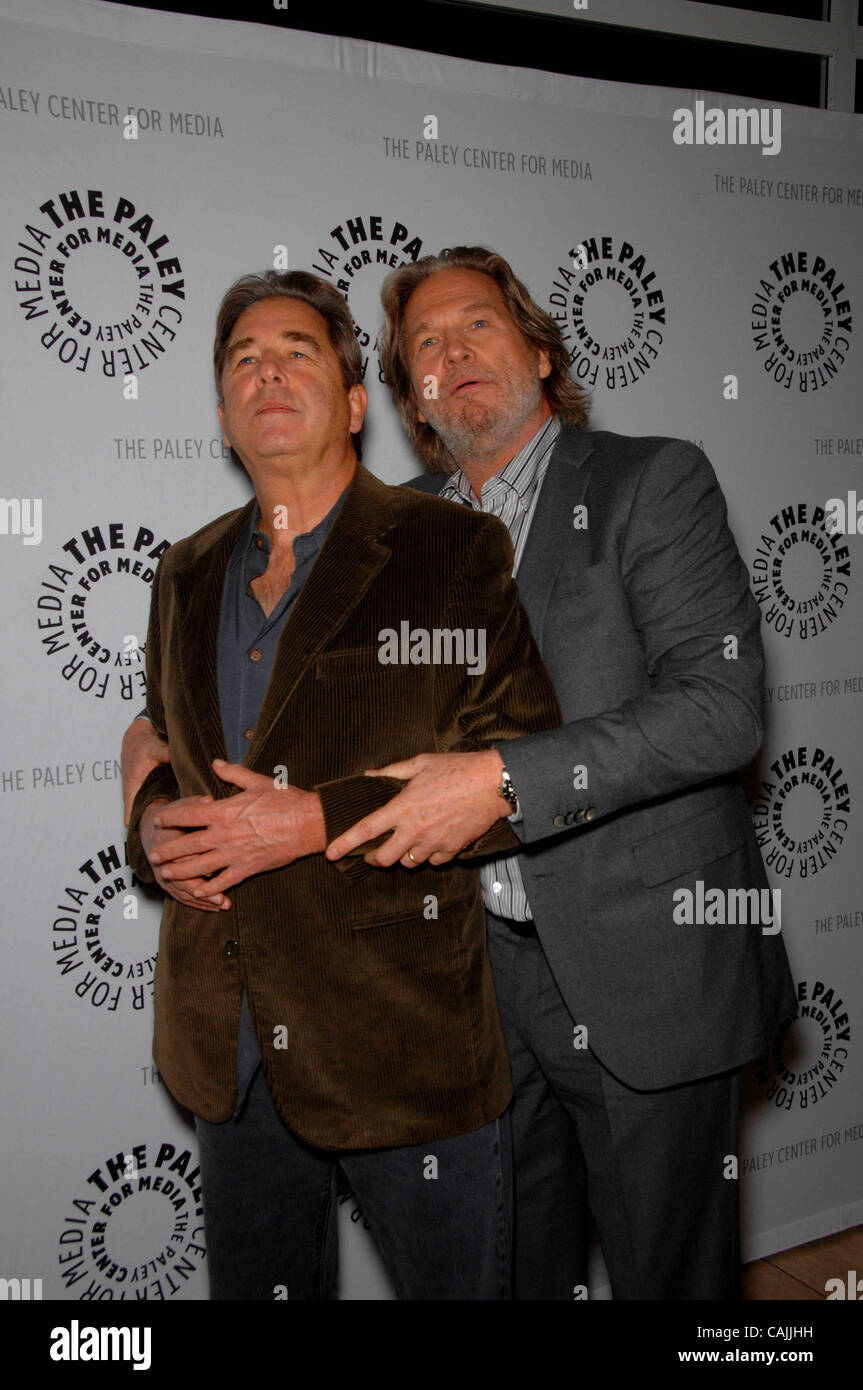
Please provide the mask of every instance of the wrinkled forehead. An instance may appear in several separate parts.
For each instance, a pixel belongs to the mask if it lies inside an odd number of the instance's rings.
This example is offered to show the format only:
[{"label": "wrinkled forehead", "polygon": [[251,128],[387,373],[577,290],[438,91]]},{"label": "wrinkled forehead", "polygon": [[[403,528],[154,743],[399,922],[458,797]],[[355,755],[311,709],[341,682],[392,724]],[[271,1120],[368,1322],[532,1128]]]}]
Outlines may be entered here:
[{"label": "wrinkled forehead", "polygon": [[446,269],[427,277],[413,292],[406,303],[403,318],[403,329],[408,336],[429,326],[433,317],[448,314],[466,313],[483,310],[494,311],[509,316],[505,299],[496,281],[482,272],[459,269]]},{"label": "wrinkled forehead", "polygon": [[302,331],[328,342],[327,322],[316,308],[303,300],[286,296],[278,296],[259,300],[245,308],[236,319],[230,334],[229,341],[271,330],[293,330]]}]

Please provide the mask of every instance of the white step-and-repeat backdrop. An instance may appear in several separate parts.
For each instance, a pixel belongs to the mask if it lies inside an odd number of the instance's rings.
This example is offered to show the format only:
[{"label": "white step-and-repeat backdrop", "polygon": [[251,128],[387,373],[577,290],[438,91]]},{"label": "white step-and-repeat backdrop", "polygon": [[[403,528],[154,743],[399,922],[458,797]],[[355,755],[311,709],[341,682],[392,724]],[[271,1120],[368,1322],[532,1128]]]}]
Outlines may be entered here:
[{"label": "white step-and-repeat backdrop", "polygon": [[[450,244],[482,242],[500,251],[565,329],[575,377],[594,391],[593,427],[695,439],[715,464],[762,612],[767,653],[766,744],[748,789],[772,885],[782,889],[782,926],[800,992],[801,1017],[750,1071],[740,1163],[748,1259],[863,1221],[863,811],[863,561],[856,527],[863,455],[858,317],[863,301],[863,129],[860,118],[786,106],[742,125],[734,114],[747,100],[510,70],[329,37],[64,0],[0,0],[3,494],[0,529],[4,628],[2,794],[3,873],[1,1276],[42,1279],[47,1299],[206,1299],[207,1275],[194,1133],[150,1063],[152,981],[160,906],[138,888],[125,861],[118,755],[121,732],[145,698],[142,653],[153,568],[166,546],[248,497],[248,484],[221,446],[210,369],[215,306],[237,275],[276,264],[316,270],[345,292],[359,328],[370,400],[365,461],[386,482],[417,472],[378,372],[379,287],[387,269]],[[352,1197],[341,1208],[343,1298],[392,1297]],[[604,1273],[597,1257],[592,1292],[603,1295]]]}]

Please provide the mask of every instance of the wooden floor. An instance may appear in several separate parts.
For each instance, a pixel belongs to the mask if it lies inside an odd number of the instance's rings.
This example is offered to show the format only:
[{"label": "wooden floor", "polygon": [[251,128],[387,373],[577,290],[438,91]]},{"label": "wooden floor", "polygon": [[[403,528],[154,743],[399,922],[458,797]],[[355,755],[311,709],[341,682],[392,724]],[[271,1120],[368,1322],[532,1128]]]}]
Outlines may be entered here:
[{"label": "wooden floor", "polygon": [[826,1284],[829,1279],[840,1277],[847,1286],[848,1271],[856,1271],[855,1280],[863,1279],[863,1225],[836,1235],[814,1241],[744,1266],[743,1275],[744,1298],[750,1301],[775,1300],[802,1301],[825,1300],[827,1296]]}]

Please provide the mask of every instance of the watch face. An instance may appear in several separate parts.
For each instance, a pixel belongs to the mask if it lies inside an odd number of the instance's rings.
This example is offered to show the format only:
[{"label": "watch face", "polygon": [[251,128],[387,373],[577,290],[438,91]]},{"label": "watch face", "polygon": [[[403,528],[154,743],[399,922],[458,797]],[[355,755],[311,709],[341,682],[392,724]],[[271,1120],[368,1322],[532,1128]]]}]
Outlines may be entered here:
[{"label": "watch face", "polygon": [[515,809],[517,806],[517,797],[512,782],[511,778],[506,768],[503,768],[501,774],[501,786],[498,793]]}]

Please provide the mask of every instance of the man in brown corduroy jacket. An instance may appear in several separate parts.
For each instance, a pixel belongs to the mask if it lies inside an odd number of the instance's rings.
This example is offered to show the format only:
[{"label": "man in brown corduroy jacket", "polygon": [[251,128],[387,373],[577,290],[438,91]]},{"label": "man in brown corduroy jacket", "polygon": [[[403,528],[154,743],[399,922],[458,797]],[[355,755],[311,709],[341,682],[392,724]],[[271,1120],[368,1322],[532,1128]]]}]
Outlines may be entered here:
[{"label": "man in brown corduroy jacket", "polygon": [[[492,517],[377,480],[357,460],[366,398],[354,328],[344,299],[315,275],[270,273],[238,280],[219,308],[214,358],[223,434],[250,474],[255,498],[169,548],[154,580],[147,650],[147,714],[172,759],[152,770],[135,798],[130,819],[129,856],[138,878],[156,881],[166,893],[155,982],[155,1061],[172,1094],[196,1115],[213,1298],[332,1298],[336,1274],[331,1226],[339,1162],[365,1211],[400,1298],[495,1298],[508,1297],[510,1173],[505,1111],[511,1096],[509,1068],[491,980],[475,855],[515,848],[509,790],[494,743],[555,726],[560,712],[511,580],[512,548],[505,526]],[[324,845],[400,789],[396,779],[364,777],[363,770],[423,751],[489,750],[476,771],[496,823],[453,863],[380,871],[356,855],[337,866],[323,856]],[[525,429],[535,428],[525,399]]]}]

